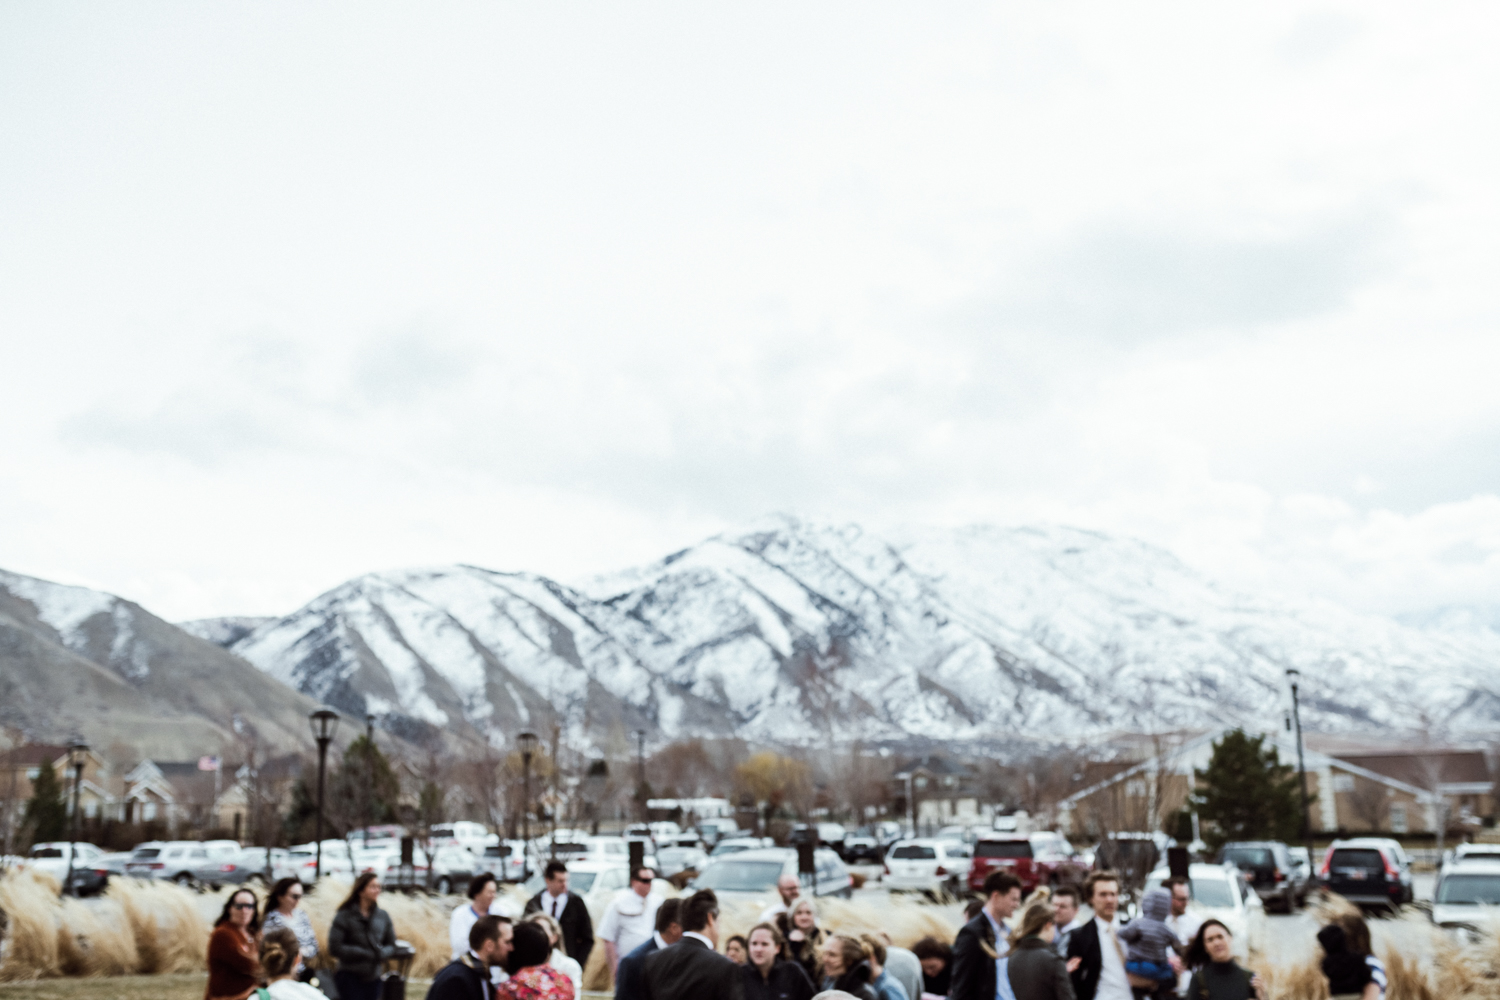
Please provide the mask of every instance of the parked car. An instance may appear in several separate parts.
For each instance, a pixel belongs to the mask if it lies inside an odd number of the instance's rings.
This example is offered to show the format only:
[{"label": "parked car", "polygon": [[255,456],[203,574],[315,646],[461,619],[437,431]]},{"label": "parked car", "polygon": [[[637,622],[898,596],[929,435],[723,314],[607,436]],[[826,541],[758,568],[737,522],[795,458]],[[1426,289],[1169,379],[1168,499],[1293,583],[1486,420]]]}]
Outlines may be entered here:
[{"label": "parked car", "polygon": [[92,844],[81,842],[74,844],[67,842],[46,842],[33,845],[28,856],[22,863],[25,867],[52,875],[62,887],[68,881],[71,855],[72,882],[64,888],[78,896],[96,895],[105,889],[110,873],[103,863],[104,851]]},{"label": "parked car", "polygon": [[435,824],[430,829],[430,837],[437,844],[447,846],[459,846],[464,847],[478,854],[496,839],[483,824],[470,821],[458,821],[450,823]]},{"label": "parked car", "polygon": [[[434,891],[441,895],[463,892],[472,878],[485,869],[483,862],[470,850],[457,846],[443,846],[438,849],[432,858],[428,859],[423,851],[415,852],[414,859],[425,861],[432,872],[432,886]],[[399,851],[393,855],[398,866],[400,860]]]},{"label": "parked car", "polygon": [[[194,868],[193,881],[216,890],[225,885],[257,884],[266,886],[267,850],[263,847],[236,849],[233,853],[210,851],[208,863]],[[281,848],[271,848],[270,882],[295,875],[288,850]]]},{"label": "parked car", "polygon": [[1455,862],[1469,860],[1481,860],[1500,861],[1500,844],[1492,843],[1463,843],[1444,853],[1441,868],[1445,868]]},{"label": "parked car", "polygon": [[530,874],[525,863],[524,848],[523,842],[518,840],[506,840],[499,843],[486,846],[481,860],[485,867],[504,882],[522,882]]},{"label": "parked car", "polygon": [[1450,930],[1457,930],[1476,937],[1495,930],[1500,904],[1500,862],[1481,855],[1455,860],[1445,867],[1436,884],[1430,917],[1433,923]]},{"label": "parked car", "polygon": [[968,888],[975,893],[981,892],[985,878],[993,871],[1002,868],[1010,871],[1021,881],[1024,893],[1028,894],[1038,886],[1082,881],[1088,870],[1076,857],[1068,840],[1059,833],[1041,832],[1029,834],[1012,834],[996,832],[983,834],[975,841],[968,871]]},{"label": "parked car", "polygon": [[1319,880],[1324,889],[1360,906],[1381,906],[1393,909],[1412,901],[1413,893],[1409,862],[1399,842],[1385,838],[1354,838],[1334,841],[1327,850],[1319,871]]},{"label": "parked car", "polygon": [[957,895],[962,892],[964,876],[969,863],[966,855],[954,854],[954,842],[930,838],[897,841],[885,856],[882,884],[891,891],[918,891],[935,895],[941,891]]},{"label": "parked car", "polygon": [[[583,897],[591,912],[597,917],[601,916],[604,909],[615,896],[629,886],[629,869],[625,862],[584,859],[568,863],[569,891]],[[529,897],[541,891],[545,885],[543,873],[539,871],[532,875],[523,888],[523,892]],[[667,895],[668,886],[658,884],[656,891]]]},{"label": "parked car", "polygon": [[[323,875],[335,875],[353,878],[353,873],[347,845],[343,840],[324,840],[321,858]],[[288,849],[288,856],[296,877],[306,884],[312,884],[318,878],[316,844],[295,845]]]},{"label": "parked car", "polygon": [[711,848],[723,839],[737,836],[740,832],[736,821],[731,818],[702,819],[697,825],[696,829],[703,842]]},{"label": "parked car", "polygon": [[722,856],[751,850],[772,847],[773,843],[770,838],[748,837],[736,837],[722,840],[718,842],[710,853],[711,858],[717,858]]},{"label": "parked car", "polygon": [[189,841],[154,841],[137,845],[125,867],[126,874],[134,877],[169,880],[185,885],[191,885],[195,879],[194,871],[197,867],[208,863],[208,851],[203,843]]},{"label": "parked car", "polygon": [[1287,913],[1292,913],[1305,897],[1308,889],[1307,882],[1298,883],[1295,862],[1286,844],[1278,841],[1233,841],[1222,845],[1219,858],[1220,863],[1234,865],[1245,874],[1248,883],[1268,906],[1273,905]]},{"label": "parked car", "polygon": [[[798,853],[792,848],[758,847],[724,855],[714,855],[701,873],[688,884],[691,890],[712,889],[721,896],[774,895],[777,881],[783,875],[798,876]],[[846,867],[835,851],[825,848],[814,850],[815,875],[813,881],[813,895],[851,897],[854,883]]]},{"label": "parked car", "polygon": [[1305,846],[1289,845],[1288,850],[1294,866],[1294,876],[1301,887],[1301,896],[1298,902],[1305,902],[1306,895],[1316,886],[1313,874],[1313,869],[1309,849]]},{"label": "parked car", "polygon": [[[571,865],[574,860],[587,860],[629,865],[629,842],[625,837],[588,836],[565,841],[558,840],[554,845],[550,842],[543,845],[543,857],[548,856],[547,851],[554,851],[556,856]],[[650,842],[646,842],[642,862],[653,869],[657,869],[657,860]]]},{"label": "parked car", "polygon": [[847,864],[868,863],[882,863],[885,852],[874,830],[869,827],[860,827],[845,837],[842,856]]},{"label": "parked car", "polygon": [[[1230,931],[1235,955],[1242,961],[1248,960],[1252,940],[1259,938],[1264,920],[1264,907],[1258,894],[1250,890],[1237,867],[1193,862],[1188,869],[1191,898],[1189,910],[1205,919],[1215,918],[1223,922]],[[1145,889],[1161,888],[1170,876],[1170,869],[1163,867],[1149,873],[1145,882]]]},{"label": "parked car", "polygon": [[681,873],[689,872],[695,875],[708,864],[708,855],[697,847],[664,847],[657,852],[657,858],[660,866],[658,870],[663,877],[670,878]]}]

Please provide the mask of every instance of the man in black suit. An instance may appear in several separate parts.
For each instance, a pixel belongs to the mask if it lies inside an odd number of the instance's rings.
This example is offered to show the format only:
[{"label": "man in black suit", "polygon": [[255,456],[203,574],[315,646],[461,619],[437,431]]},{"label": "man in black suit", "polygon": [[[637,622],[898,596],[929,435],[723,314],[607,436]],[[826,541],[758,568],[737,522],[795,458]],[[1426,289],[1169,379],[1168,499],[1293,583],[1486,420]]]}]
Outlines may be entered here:
[{"label": "man in black suit", "polygon": [[1000,962],[1009,952],[1009,921],[1021,901],[1021,884],[1015,876],[1004,870],[990,872],[983,884],[986,901],[983,907],[959,932],[954,944],[951,982],[948,997],[952,1000],[995,1000]]},{"label": "man in black suit", "polygon": [[1119,875],[1110,871],[1094,871],[1085,881],[1083,895],[1093,911],[1093,918],[1075,928],[1069,937],[1067,953],[1076,1000],[1132,1000],[1133,996],[1125,969],[1125,953],[1118,939],[1116,917],[1119,899]]},{"label": "man in black suit", "polygon": [[492,1000],[495,991],[489,977],[491,968],[503,964],[510,951],[511,922],[509,918],[487,915],[478,919],[470,930],[468,938],[469,950],[438,972],[426,996],[426,1000]]},{"label": "man in black suit", "polygon": [[527,902],[523,913],[544,912],[558,921],[561,929],[564,948],[567,955],[579,962],[581,967],[586,967],[588,957],[594,943],[592,921],[582,898],[568,891],[568,875],[566,865],[557,859],[548,862],[544,870],[545,889]]},{"label": "man in black suit", "polygon": [[683,934],[680,941],[647,957],[644,964],[644,1000],[743,1000],[743,984],[740,966],[716,952],[719,908],[713,890],[703,890],[686,899],[680,911]]},{"label": "man in black suit", "polygon": [[680,910],[682,899],[670,898],[663,901],[657,911],[653,937],[620,959],[615,976],[615,1000],[645,1000],[643,976],[644,965],[647,957],[677,942],[682,936]]}]

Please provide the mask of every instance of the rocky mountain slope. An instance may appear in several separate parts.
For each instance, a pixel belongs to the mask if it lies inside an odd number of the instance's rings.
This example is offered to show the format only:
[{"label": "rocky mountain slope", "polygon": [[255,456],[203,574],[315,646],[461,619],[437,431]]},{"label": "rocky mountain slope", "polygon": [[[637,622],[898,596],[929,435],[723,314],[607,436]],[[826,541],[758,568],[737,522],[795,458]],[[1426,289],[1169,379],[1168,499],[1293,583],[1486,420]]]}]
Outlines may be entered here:
[{"label": "rocky mountain slope", "polygon": [[235,716],[250,724],[264,745],[284,751],[311,745],[306,715],[317,707],[312,700],[283,685],[220,646],[188,634],[129,601],[105,593],[0,571],[0,722],[24,728],[31,739],[64,741],[77,733],[102,750],[117,745],[160,760],[180,760],[228,750],[236,742]]},{"label": "rocky mountain slope", "polygon": [[1302,670],[1305,724],[1331,733],[1419,728],[1452,734],[1486,731],[1500,719],[1500,636],[1422,630],[1325,606],[1296,606],[1234,593],[1206,580],[1164,551],[1135,541],[1064,528],[927,530],[886,540],[859,529],[783,518],[716,537],[645,567],[566,585],[532,574],[457,566],[363,575],[230,643],[230,648],[289,686],[354,714],[373,711],[398,732],[512,733],[550,725],[554,715],[584,739],[643,727],[657,736],[736,733],[748,738],[800,742],[846,739],[1085,739],[1117,728],[1146,729],[1231,723],[1277,725],[1287,707],[1286,668]]}]

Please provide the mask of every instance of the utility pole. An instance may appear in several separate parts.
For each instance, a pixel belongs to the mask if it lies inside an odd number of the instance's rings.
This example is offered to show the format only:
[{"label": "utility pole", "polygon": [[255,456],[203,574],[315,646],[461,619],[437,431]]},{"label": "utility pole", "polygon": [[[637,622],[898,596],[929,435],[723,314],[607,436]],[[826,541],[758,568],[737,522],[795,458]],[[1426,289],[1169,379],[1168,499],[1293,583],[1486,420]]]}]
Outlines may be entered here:
[{"label": "utility pole", "polygon": [[640,803],[640,818],[642,822],[647,820],[648,814],[645,795],[646,785],[644,758],[644,742],[647,734],[643,728],[635,731],[638,742],[638,780],[637,793]]},{"label": "utility pole", "polygon": [[366,760],[369,772],[366,777],[365,799],[363,845],[367,850],[369,846],[369,827],[373,819],[374,769],[374,751],[375,747],[373,734],[374,730],[375,718],[374,713],[367,713],[366,719],[367,725],[367,734]]},{"label": "utility pole", "polygon": [[80,816],[80,796],[81,778],[89,748],[80,737],[76,737],[67,750],[74,774],[73,791],[73,813],[72,817],[67,875],[63,890],[64,894],[71,892],[76,893],[76,889],[73,885],[73,877]]},{"label": "utility pole", "polygon": [[1302,839],[1311,856],[1308,785],[1305,767],[1303,740],[1300,724],[1299,689],[1300,671],[1294,668],[1288,668],[1286,672],[1290,685],[1293,704],[1293,715],[1297,748],[1302,810],[1301,823]]}]

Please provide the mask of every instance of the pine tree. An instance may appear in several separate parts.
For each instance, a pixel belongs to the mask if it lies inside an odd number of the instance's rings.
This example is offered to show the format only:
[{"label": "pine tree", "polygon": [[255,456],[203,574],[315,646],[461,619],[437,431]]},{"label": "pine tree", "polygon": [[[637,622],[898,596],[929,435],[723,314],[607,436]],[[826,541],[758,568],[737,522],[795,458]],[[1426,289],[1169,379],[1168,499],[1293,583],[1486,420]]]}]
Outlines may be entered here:
[{"label": "pine tree", "polygon": [[1194,770],[1198,788],[1191,801],[1202,821],[1204,839],[1212,850],[1229,841],[1262,839],[1292,841],[1298,837],[1301,827],[1300,791],[1295,768],[1280,763],[1278,750],[1261,736],[1251,737],[1242,730],[1233,730],[1215,743],[1211,759],[1206,769]]},{"label": "pine tree", "polygon": [[23,825],[30,833],[33,843],[40,842],[59,841],[65,839],[67,828],[67,809],[65,793],[50,762],[43,762],[33,783],[33,794],[26,807]]}]

